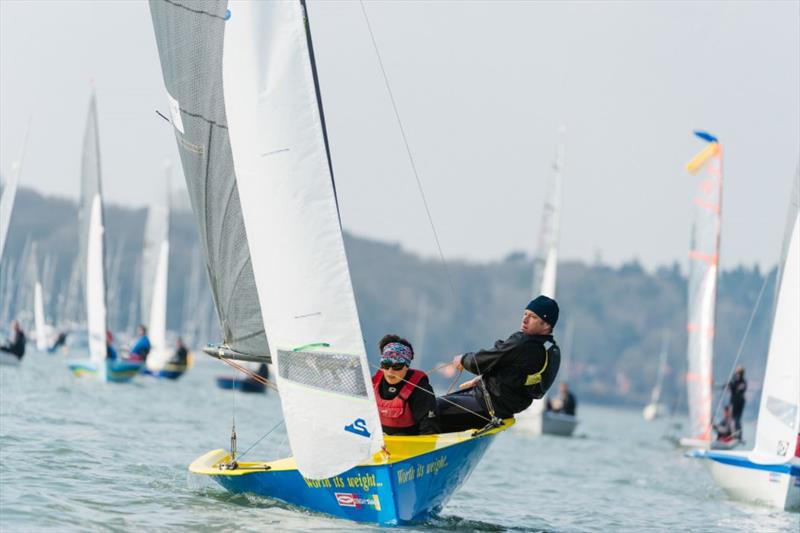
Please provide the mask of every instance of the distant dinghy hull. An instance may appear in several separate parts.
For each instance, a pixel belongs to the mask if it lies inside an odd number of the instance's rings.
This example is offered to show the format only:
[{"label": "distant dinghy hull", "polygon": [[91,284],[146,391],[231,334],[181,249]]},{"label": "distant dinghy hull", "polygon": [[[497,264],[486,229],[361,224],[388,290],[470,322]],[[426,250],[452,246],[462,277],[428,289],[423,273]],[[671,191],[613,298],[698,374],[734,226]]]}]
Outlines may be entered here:
[{"label": "distant dinghy hull", "polygon": [[[112,382],[116,383],[127,382],[131,380],[139,373],[143,366],[143,362],[119,361],[105,361],[105,382]],[[98,377],[102,375],[98,367],[97,363],[92,360],[81,360],[69,362],[69,368],[73,374],[80,377],[87,376]]]},{"label": "distant dinghy hull", "polygon": [[218,388],[226,390],[235,390],[243,392],[256,393],[264,393],[266,390],[266,386],[262,383],[253,380],[232,376],[217,376],[216,380]]},{"label": "distant dinghy hull", "polygon": [[756,464],[748,458],[749,451],[735,452],[723,452],[707,451],[696,454],[707,460],[707,465],[714,480],[732,499],[763,504],[789,511],[800,511],[800,464]]},{"label": "distant dinghy hull", "polygon": [[544,411],[544,405],[543,401],[536,401],[529,409],[517,416],[517,427],[521,430],[532,435],[541,435],[543,434],[556,436],[569,437],[573,435],[578,423],[578,419],[573,415]]},{"label": "distant dinghy hull", "polygon": [[295,506],[349,520],[384,525],[402,525],[420,522],[437,513],[447,502],[458,487],[465,482],[497,434],[514,422],[509,419],[504,426],[477,437],[471,437],[472,431],[438,435],[408,437],[386,436],[385,440],[388,457],[383,453],[376,454],[369,464],[360,465],[332,478],[316,481],[304,478],[295,467],[294,458],[289,458],[263,463],[240,463],[237,470],[224,470],[219,467],[230,460],[228,452],[222,449],[209,452],[192,463],[190,471],[197,474],[209,475],[224,488],[235,493],[250,493],[279,500]]}]

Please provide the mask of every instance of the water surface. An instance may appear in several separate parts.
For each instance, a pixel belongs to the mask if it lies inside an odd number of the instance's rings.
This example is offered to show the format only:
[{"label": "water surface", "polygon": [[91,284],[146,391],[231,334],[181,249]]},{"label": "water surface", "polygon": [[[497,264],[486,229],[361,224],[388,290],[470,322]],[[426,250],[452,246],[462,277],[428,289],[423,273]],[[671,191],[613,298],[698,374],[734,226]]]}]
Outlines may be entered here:
[{"label": "water surface", "polygon": [[[49,356],[30,351],[19,368],[0,366],[0,531],[344,531],[381,529],[300,511],[257,496],[228,494],[209,480],[188,474],[187,466],[193,459],[210,450],[228,446],[233,411],[242,452],[280,420],[279,400],[275,395],[248,395],[215,389],[214,375],[230,373],[224,364],[201,356],[196,366],[177,383],[141,377],[131,384],[103,384],[69,375],[64,356]],[[513,430],[499,436],[474,473],[435,520],[401,530],[411,531],[710,531],[800,531],[800,515],[729,501],[713,482],[701,462],[686,458],[663,437],[671,421],[644,422],[639,411],[580,405],[577,438],[530,437]],[[281,426],[248,454],[248,459],[272,459],[287,450]]]}]

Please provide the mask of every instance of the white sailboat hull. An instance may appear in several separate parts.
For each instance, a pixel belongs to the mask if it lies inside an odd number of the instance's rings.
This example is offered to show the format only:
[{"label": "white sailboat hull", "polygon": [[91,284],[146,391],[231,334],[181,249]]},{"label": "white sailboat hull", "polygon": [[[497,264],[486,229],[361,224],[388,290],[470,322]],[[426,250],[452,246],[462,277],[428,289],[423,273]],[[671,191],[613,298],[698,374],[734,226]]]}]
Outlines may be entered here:
[{"label": "white sailboat hull", "polygon": [[664,405],[656,403],[651,403],[646,406],[643,410],[643,418],[647,421],[651,421],[663,415],[665,411]]},{"label": "white sailboat hull", "polygon": [[516,427],[525,432],[534,435],[539,435],[543,434],[569,437],[573,434],[578,423],[577,417],[561,413],[545,412],[540,412],[528,410],[516,416]]},{"label": "white sailboat hull", "polygon": [[733,499],[766,505],[785,510],[800,511],[800,464],[775,464],[763,465],[754,463],[747,458],[748,452],[706,452],[704,456],[711,474],[716,483]]}]

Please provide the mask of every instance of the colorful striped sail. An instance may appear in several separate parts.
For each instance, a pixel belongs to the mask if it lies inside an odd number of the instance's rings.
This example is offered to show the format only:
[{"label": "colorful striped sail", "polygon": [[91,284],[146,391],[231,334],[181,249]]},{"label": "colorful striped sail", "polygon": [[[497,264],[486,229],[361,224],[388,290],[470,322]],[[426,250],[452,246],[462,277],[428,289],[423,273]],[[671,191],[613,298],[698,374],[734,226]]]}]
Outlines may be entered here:
[{"label": "colorful striped sail", "polygon": [[690,424],[690,438],[710,442],[711,436],[712,380],[715,328],[715,313],[721,226],[722,160],[722,147],[715,137],[703,131],[694,134],[709,144],[687,164],[687,170],[699,178],[694,199],[694,218],[689,256],[688,313],[688,371],[686,375]]}]

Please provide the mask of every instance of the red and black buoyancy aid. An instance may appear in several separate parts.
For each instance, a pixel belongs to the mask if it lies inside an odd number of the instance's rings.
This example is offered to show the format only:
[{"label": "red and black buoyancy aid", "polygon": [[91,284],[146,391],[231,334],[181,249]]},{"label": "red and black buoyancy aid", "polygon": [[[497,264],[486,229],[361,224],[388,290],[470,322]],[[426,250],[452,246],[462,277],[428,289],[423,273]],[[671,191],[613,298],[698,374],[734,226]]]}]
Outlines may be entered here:
[{"label": "red and black buoyancy aid", "polygon": [[373,381],[374,393],[378,408],[382,426],[397,428],[405,428],[414,426],[416,423],[408,403],[409,398],[418,384],[423,378],[427,377],[425,373],[420,370],[414,370],[408,378],[403,384],[402,388],[395,398],[388,400],[383,399],[380,395],[380,384],[384,376],[383,370],[378,370],[371,381]]}]

